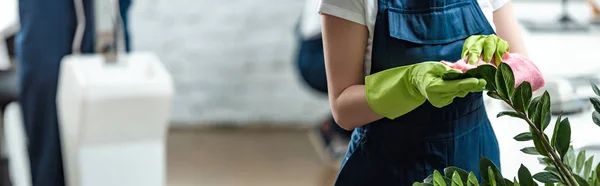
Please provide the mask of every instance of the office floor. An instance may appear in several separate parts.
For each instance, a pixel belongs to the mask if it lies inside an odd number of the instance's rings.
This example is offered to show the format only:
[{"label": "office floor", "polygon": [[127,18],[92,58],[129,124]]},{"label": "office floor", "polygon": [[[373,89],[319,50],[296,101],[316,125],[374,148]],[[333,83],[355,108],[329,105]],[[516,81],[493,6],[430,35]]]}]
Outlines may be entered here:
[{"label": "office floor", "polygon": [[278,129],[218,129],[196,130],[175,130],[171,131],[168,140],[168,186],[279,186],[283,185],[290,186],[331,186],[335,177],[338,168],[333,164],[326,164],[321,162],[315,150],[309,140],[307,131]]}]

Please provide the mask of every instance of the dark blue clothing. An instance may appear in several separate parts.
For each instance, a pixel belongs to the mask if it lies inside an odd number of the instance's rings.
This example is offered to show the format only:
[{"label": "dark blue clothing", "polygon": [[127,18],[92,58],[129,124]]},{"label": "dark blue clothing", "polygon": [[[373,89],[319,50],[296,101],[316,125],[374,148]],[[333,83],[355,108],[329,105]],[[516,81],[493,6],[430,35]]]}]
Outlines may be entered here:
[{"label": "dark blue clothing", "polygon": [[300,74],[305,83],[313,89],[321,93],[326,94],[328,93],[327,83],[324,59],[323,41],[321,36],[316,37],[306,38],[301,34],[300,27],[301,23],[300,21],[296,24],[295,31],[296,41],[297,43],[296,64]]},{"label": "dark blue clothing", "polygon": [[[472,93],[463,98],[456,98],[452,104],[439,109],[427,102],[409,113],[393,120],[385,118],[355,129],[346,157],[343,162],[335,186],[409,186],[417,181],[421,181],[436,170],[443,171],[444,167],[455,166],[471,171],[479,176],[479,158],[484,157],[491,159],[496,165],[500,166],[498,142],[487,115],[481,93]],[[388,69],[428,61],[456,61],[460,59],[463,44],[466,38],[472,35],[483,35],[494,34],[494,30],[485,17],[476,0],[378,0],[378,11],[374,32],[371,74]]]},{"label": "dark blue clothing", "polygon": [[[64,186],[65,184],[61,152],[61,147],[57,116],[57,110],[55,101],[60,62],[62,58],[72,52],[71,46],[77,25],[73,0],[19,0],[20,30],[16,39],[16,51],[19,64],[19,84],[21,92],[20,97],[25,131],[28,138],[28,144],[32,181],[32,186]],[[93,52],[93,34],[94,28],[93,23],[93,1],[83,0],[86,14],[86,31],[81,48],[84,53]],[[131,0],[120,0],[120,8],[126,25],[127,12],[131,4]],[[128,33],[125,38],[129,38]],[[126,42],[129,47],[129,41]]]},{"label": "dark blue clothing", "polygon": [[323,42],[322,38],[318,38],[314,39],[307,39],[299,41],[300,44],[297,58],[297,62],[298,68],[303,79],[310,87],[319,92],[327,94],[328,89],[327,88],[326,72],[325,70],[324,59]]}]

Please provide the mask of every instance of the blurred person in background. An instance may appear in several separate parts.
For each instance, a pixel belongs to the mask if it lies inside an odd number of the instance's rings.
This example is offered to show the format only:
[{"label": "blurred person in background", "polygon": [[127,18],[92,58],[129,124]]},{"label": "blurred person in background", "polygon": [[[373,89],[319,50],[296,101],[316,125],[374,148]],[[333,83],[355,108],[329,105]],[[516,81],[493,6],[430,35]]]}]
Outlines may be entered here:
[{"label": "blurred person in background", "polygon": [[[336,121],[343,129],[354,130],[349,147],[338,174],[335,186],[408,186],[417,181],[422,181],[436,170],[440,171],[449,166],[456,166],[479,175],[479,159],[484,156],[500,167],[500,151],[494,130],[488,118],[482,94],[486,84],[484,79],[470,78],[454,80],[443,80],[442,75],[453,70],[439,62],[460,60],[464,41],[474,34],[493,38],[492,33],[508,42],[511,52],[528,56],[510,0],[321,0],[318,9],[322,16],[323,42],[330,104]],[[489,42],[499,41],[494,39]]]},{"label": "blurred person in background", "polygon": [[[25,131],[27,136],[31,175],[33,186],[64,186],[65,184],[56,103],[55,99],[61,59],[72,52],[72,44],[77,24],[74,4],[74,0],[19,0],[20,30],[16,39],[16,50],[19,63],[19,70],[20,102],[22,109]],[[82,0],[85,8],[86,24],[85,34],[81,46],[82,53],[94,53],[94,18],[93,5],[94,1]],[[124,24],[127,28],[127,13],[131,4],[131,0],[120,0],[119,5]],[[126,49],[129,52],[129,39],[127,30],[125,29]]]},{"label": "blurred person in background", "polygon": [[[317,10],[320,0],[306,0],[304,9],[302,13],[301,18],[296,28],[297,44],[298,44],[296,58],[297,68],[302,78],[307,85],[314,90],[327,96],[327,82],[325,68],[323,48],[323,41],[321,37],[321,20]],[[348,143],[352,132],[343,129],[335,123],[334,118],[330,115],[323,120],[311,134],[311,139],[321,156],[327,156],[337,160],[341,160],[346,152]]]}]

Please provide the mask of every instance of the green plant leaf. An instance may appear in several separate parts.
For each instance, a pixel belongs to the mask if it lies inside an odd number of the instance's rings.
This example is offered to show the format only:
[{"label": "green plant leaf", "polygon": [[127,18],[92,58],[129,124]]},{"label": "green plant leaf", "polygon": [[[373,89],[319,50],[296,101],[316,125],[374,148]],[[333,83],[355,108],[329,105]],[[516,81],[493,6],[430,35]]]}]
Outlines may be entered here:
[{"label": "green plant leaf", "polygon": [[452,176],[452,182],[451,186],[463,186],[463,182],[461,178],[461,174],[460,176],[458,172],[454,172],[454,174]]},{"label": "green plant leaf", "polygon": [[[548,152],[543,144],[541,139],[537,134],[533,133],[532,132],[533,143],[534,141],[534,146],[536,150],[539,154],[544,156],[548,156]],[[548,138],[546,134],[544,133],[542,133],[544,139],[548,140]],[[533,132],[533,129],[529,128],[531,129],[529,130]]]},{"label": "green plant leaf", "polygon": [[549,125],[551,121],[552,113],[550,112],[549,111],[543,119],[542,127],[544,131],[545,130],[546,130]]},{"label": "green plant leaf", "polygon": [[532,134],[529,132],[524,132],[522,133],[521,133],[514,137],[515,140],[518,141],[529,141],[533,139]]},{"label": "green plant leaf", "polygon": [[443,74],[442,79],[445,80],[453,80],[462,79],[465,75],[465,73],[460,72],[456,72],[452,71],[450,72],[446,72],[448,73]]},{"label": "green plant leaf", "polygon": [[477,67],[469,70],[463,73],[455,72],[453,72],[447,73],[442,76],[442,79],[447,80],[453,80],[471,78],[482,78],[487,81],[486,86],[486,90],[490,90],[491,91],[495,90],[495,77],[496,69],[494,66],[490,65],[481,65]]},{"label": "green plant leaf", "polygon": [[594,92],[597,96],[600,96],[600,90],[596,85],[592,83],[591,86],[592,84],[592,88]]},{"label": "green plant leaf", "polygon": [[561,158],[561,159],[565,157],[565,155],[569,149],[571,140],[571,132],[570,123],[568,118],[566,118],[560,122],[557,126],[555,126],[556,131],[554,135],[553,134],[553,139],[555,139],[555,147]]},{"label": "green plant leaf", "polygon": [[530,83],[526,81],[524,82],[523,82],[516,88],[512,99],[515,110],[519,112],[526,113],[527,110],[528,112],[529,105],[531,101],[532,93],[532,88]]},{"label": "green plant leaf", "polygon": [[[492,183],[492,181],[487,179],[491,178],[495,178],[494,183],[498,186],[504,186],[503,175],[502,177],[501,173],[498,168],[490,159],[486,158],[481,158],[480,161],[480,169],[481,175],[484,180],[489,183]],[[495,174],[492,176],[488,175],[490,174],[490,171]]]},{"label": "green plant leaf", "polygon": [[590,97],[590,102],[591,102],[593,106],[595,111],[600,112],[600,99],[596,98],[597,97],[592,97],[591,99]]},{"label": "green plant leaf", "polygon": [[596,177],[596,180],[600,181],[600,164],[598,164],[597,166],[596,164],[595,173],[597,174],[593,175],[591,176],[594,176]]},{"label": "green plant leaf", "polygon": [[521,165],[518,171],[518,173],[519,183],[524,186],[534,186],[534,181],[529,170],[522,164]]},{"label": "green plant leaf", "polygon": [[536,174],[532,177],[536,180],[543,183],[556,183],[560,181],[559,177],[556,175],[552,173],[548,172],[541,172]]},{"label": "green plant leaf", "polygon": [[560,174],[557,168],[553,166],[547,166],[544,170],[549,172],[552,173],[557,174],[555,175],[560,175]]},{"label": "green plant leaf", "polygon": [[[497,184],[494,172],[492,169],[492,167],[488,167],[488,175],[489,177],[487,181],[488,181],[491,186],[496,186]],[[503,181],[502,182],[503,184]]]},{"label": "green plant leaf", "polygon": [[461,180],[468,180],[468,172],[460,168],[453,166],[451,166],[444,169],[444,173],[446,177],[454,177],[454,174],[458,174],[461,178]]},{"label": "green plant leaf", "polygon": [[436,186],[446,186],[446,181],[445,181],[443,176],[441,175],[439,171],[435,170],[434,169],[433,180],[433,185]]},{"label": "green plant leaf", "polygon": [[556,144],[556,140],[558,132],[558,130],[560,127],[560,123],[562,120],[562,112],[561,112],[558,117],[555,123],[554,129],[552,137],[551,142],[550,142],[552,147],[556,147],[555,144]]},{"label": "green plant leaf", "polygon": [[487,81],[486,88],[488,90],[496,90],[495,75],[497,70],[496,67],[495,67],[491,65],[481,65],[477,67],[480,77],[478,76],[476,77],[481,78],[482,78]]},{"label": "green plant leaf", "polygon": [[512,111],[502,111],[504,112],[500,112],[497,116],[497,118],[504,116],[509,116],[517,118],[521,118],[522,120],[523,116],[522,118],[521,115],[516,112]]},{"label": "green plant leaf", "polygon": [[429,176],[424,179],[423,183],[432,184],[433,184],[434,176],[435,175],[431,174]]},{"label": "green plant leaf", "polygon": [[535,147],[526,147],[520,150],[520,151],[526,154],[533,155],[541,155],[536,149]]},{"label": "green plant leaf", "polygon": [[478,182],[477,178],[473,172],[470,172],[468,177],[467,186],[479,186],[479,180]]},{"label": "green plant leaf", "polygon": [[597,111],[593,111],[592,115],[593,121],[596,125],[600,126],[600,113]]},{"label": "green plant leaf", "polygon": [[[499,100],[501,100],[503,99],[498,96],[496,91],[488,91],[487,94],[489,97]],[[487,87],[487,84],[486,85]]]},{"label": "green plant leaf", "polygon": [[584,163],[583,176],[583,177],[587,178],[591,176],[590,175],[592,167],[594,156],[592,156]]},{"label": "green plant leaf", "polygon": [[447,186],[449,186],[453,183],[452,182],[451,178],[450,178],[443,176],[442,176]]},{"label": "green plant leaf", "polygon": [[539,102],[540,101],[542,96],[538,96],[532,99],[528,110],[528,114],[529,118],[533,118],[534,115],[537,109],[537,106]]},{"label": "green plant leaf", "polygon": [[539,160],[540,164],[548,165],[549,166],[553,166],[553,162],[550,158],[546,157],[538,157],[538,162]]},{"label": "green plant leaf", "polygon": [[505,186],[514,186],[514,182],[511,181],[511,180],[504,178],[504,180]]},{"label": "green plant leaf", "polygon": [[423,184],[418,182],[415,182],[415,184],[414,182],[412,186],[423,186]]},{"label": "green plant leaf", "polygon": [[512,98],[513,95],[515,90],[515,80],[514,75],[512,69],[509,65],[505,63],[502,63],[498,65],[498,68],[501,69],[504,82],[505,82],[506,89],[508,94],[508,98]]},{"label": "green plant leaf", "polygon": [[568,151],[567,152],[567,153],[563,159],[563,163],[567,165],[570,169],[574,169],[576,165],[576,156],[574,150],[572,146],[570,146]]},{"label": "green plant leaf", "polygon": [[550,105],[551,105],[550,101],[551,101],[549,93],[546,90],[541,97],[540,101],[539,102],[536,106],[536,110],[533,116],[532,115],[532,119],[536,127],[542,131],[544,131],[546,126],[544,126],[546,122],[550,119]]},{"label": "green plant leaf", "polygon": [[545,183],[544,186],[554,186],[556,184],[552,183]]},{"label": "green plant leaf", "polygon": [[582,151],[579,151],[577,158],[576,165],[576,172],[577,174],[581,173],[581,172],[583,168],[586,156],[585,154],[586,154],[584,150],[580,150]]},{"label": "green plant leaf", "polygon": [[516,178],[515,176],[513,179],[514,186],[520,186],[520,185],[517,179]]},{"label": "green plant leaf", "polygon": [[588,182],[583,178],[580,176],[576,174],[573,174],[574,177],[577,182],[578,182],[579,186],[589,186]]},{"label": "green plant leaf", "polygon": [[500,63],[496,72],[496,76],[495,81],[496,85],[496,89],[500,97],[506,100],[510,100],[514,92],[514,76],[511,67],[505,63]]}]

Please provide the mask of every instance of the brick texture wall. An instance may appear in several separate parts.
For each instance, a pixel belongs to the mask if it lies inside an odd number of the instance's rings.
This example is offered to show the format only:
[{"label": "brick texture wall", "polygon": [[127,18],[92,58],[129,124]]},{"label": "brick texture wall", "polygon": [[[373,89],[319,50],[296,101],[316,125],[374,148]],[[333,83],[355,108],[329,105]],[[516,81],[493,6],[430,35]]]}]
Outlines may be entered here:
[{"label": "brick texture wall", "polygon": [[158,54],[172,74],[176,84],[176,95],[172,111],[172,122],[181,125],[207,125],[213,123],[234,123],[238,124],[259,123],[302,123],[311,124],[328,113],[328,105],[325,97],[310,91],[300,80],[293,63],[294,46],[293,27],[302,9],[303,0],[229,0],[225,1],[203,0],[136,0],[130,13],[134,50],[152,51]]}]

